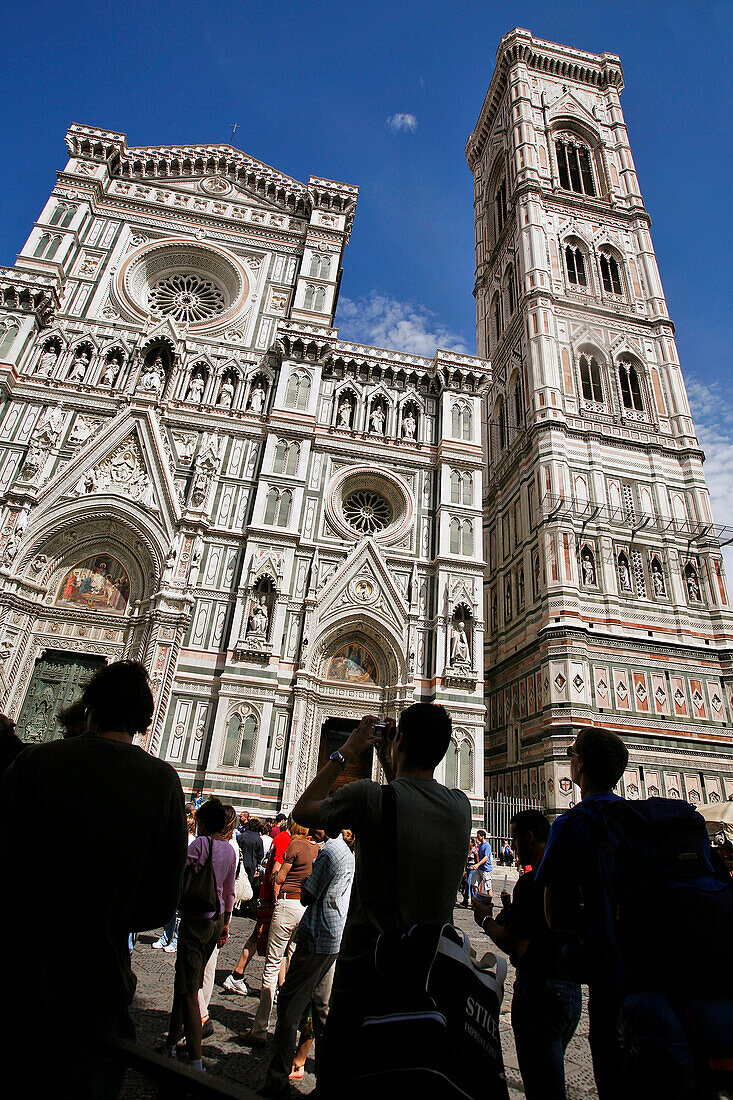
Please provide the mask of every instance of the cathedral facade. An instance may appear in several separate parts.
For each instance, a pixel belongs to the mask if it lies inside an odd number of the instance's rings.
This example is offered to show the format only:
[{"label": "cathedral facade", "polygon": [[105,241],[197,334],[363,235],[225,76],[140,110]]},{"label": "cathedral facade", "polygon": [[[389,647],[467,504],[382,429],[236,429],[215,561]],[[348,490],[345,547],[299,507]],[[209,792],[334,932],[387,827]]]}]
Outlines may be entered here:
[{"label": "cathedral facade", "polygon": [[619,99],[624,80],[618,56],[590,54],[536,39],[518,28],[500,41],[495,72],[466,152],[475,183],[477,349],[492,360],[493,382],[487,401],[487,458],[484,527],[487,698],[486,792],[536,797],[551,811],[564,810],[575,800],[567,755],[578,725],[592,723],[616,730],[630,748],[630,763],[619,789],[629,798],[663,795],[701,802],[733,797],[731,608],[719,542],[675,343]]},{"label": "cathedral facade", "polygon": [[[146,748],[177,766],[186,792],[202,788],[264,815],[292,805],[318,766],[365,713],[393,716],[415,699],[442,701],[452,713],[455,734],[442,774],[469,794],[478,818],[483,806],[483,697],[482,404],[491,376],[487,361],[438,351],[432,359],[343,342],[332,326],[344,253],[355,212],[357,188],[312,176],[306,186],[227,146],[135,149],[121,135],[73,125],[67,135],[69,160],[14,267],[2,272],[0,479],[3,507],[0,579],[3,708],[17,718],[19,736],[32,742],[59,735],[56,716],[103,661],[137,658],[148,667],[157,705]],[[374,760],[352,774],[378,774]]]},{"label": "cathedral facade", "polygon": [[[149,670],[157,708],[145,746],[177,767],[186,792],[203,789],[263,815],[291,806],[321,763],[366,712],[394,717],[413,700],[441,702],[452,714],[455,735],[439,778],[468,792],[478,820],[486,792],[535,797],[553,813],[573,803],[567,751],[579,723],[606,724],[624,736],[632,755],[621,789],[629,797],[660,794],[703,802],[733,796],[731,611],[702,463],[618,98],[623,79],[618,58],[555,46],[518,29],[501,40],[495,73],[466,152],[475,183],[477,358],[438,350],[432,358],[349,343],[333,325],[358,188],[313,176],[303,185],[230,146],[128,147],[125,135],[74,125],[66,137],[69,159],[13,268],[0,271],[0,703],[29,743],[59,736],[56,716],[103,661],[138,658]],[[372,759],[347,775],[380,774]]]}]

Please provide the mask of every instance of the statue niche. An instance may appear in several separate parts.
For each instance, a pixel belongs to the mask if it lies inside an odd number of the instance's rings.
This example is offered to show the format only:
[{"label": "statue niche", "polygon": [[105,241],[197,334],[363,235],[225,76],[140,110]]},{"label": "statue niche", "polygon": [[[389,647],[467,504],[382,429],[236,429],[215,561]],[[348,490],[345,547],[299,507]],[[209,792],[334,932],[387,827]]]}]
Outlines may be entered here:
[{"label": "statue niche", "polygon": [[252,587],[246,626],[245,643],[248,650],[258,652],[269,651],[272,619],[276,596],[274,584],[271,578],[265,576],[257,579]]},{"label": "statue niche", "polygon": [[451,622],[449,641],[449,654],[450,666],[454,668],[470,668],[472,664],[471,644],[472,640],[472,618],[467,608],[459,607],[454,612]]}]

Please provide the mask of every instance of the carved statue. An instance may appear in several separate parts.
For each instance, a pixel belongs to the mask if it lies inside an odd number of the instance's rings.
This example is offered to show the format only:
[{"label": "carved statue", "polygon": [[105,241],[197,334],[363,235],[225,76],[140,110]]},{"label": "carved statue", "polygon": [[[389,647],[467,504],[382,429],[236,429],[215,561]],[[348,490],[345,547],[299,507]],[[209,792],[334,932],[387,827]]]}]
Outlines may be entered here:
[{"label": "carved statue", "polygon": [[233,403],[235,388],[230,376],[226,375],[223,380],[217,403],[217,405],[223,408],[231,408]]},{"label": "carved statue", "polygon": [[35,373],[38,377],[50,377],[57,363],[59,352],[52,344],[42,354],[36,368]]},{"label": "carved statue", "polygon": [[217,468],[219,459],[221,442],[216,432],[204,433],[200,452],[197,459],[197,465],[205,467],[206,469],[213,470]]},{"label": "carved statue", "polygon": [[77,416],[70,434],[67,440],[71,446],[78,446],[86,442],[93,433],[99,422],[87,418],[83,416]]},{"label": "carved statue", "polygon": [[522,568],[520,568],[517,577],[517,597],[518,605],[520,608],[524,606],[525,598],[525,589],[524,572]]},{"label": "carved statue", "polygon": [[377,404],[372,408],[370,419],[371,430],[377,434],[382,435],[384,430],[385,415],[381,404]]},{"label": "carved statue", "polygon": [[686,572],[686,580],[689,599],[699,603],[701,599],[700,589],[696,573],[693,568],[689,568]]},{"label": "carved statue", "polygon": [[627,592],[631,591],[631,579],[629,567],[626,561],[622,557],[618,561],[618,567],[619,581],[621,590]]},{"label": "carved statue", "polygon": [[661,568],[658,563],[654,562],[652,565],[651,570],[652,581],[655,595],[660,596],[665,596],[666,592],[663,574]]},{"label": "carved statue", "polygon": [[351,427],[352,408],[351,401],[347,398],[343,398],[340,402],[338,408],[338,418],[337,425],[338,427],[347,429]]},{"label": "carved statue", "polygon": [[464,621],[459,619],[455,621],[451,632],[450,647],[451,665],[470,665],[471,660],[469,639],[466,630],[466,625]]},{"label": "carved statue", "polygon": [[163,576],[165,580],[169,580],[173,573],[177,556],[177,548],[175,542],[174,542],[169,549],[165,559]]},{"label": "carved statue", "polygon": [[591,555],[586,551],[581,558],[583,582],[585,585],[594,586],[596,583],[595,570]]},{"label": "carved statue", "polygon": [[186,401],[195,404],[200,404],[202,399],[205,386],[204,378],[200,373],[196,373],[192,378],[186,396]]},{"label": "carved statue", "polygon": [[36,425],[34,436],[35,441],[40,445],[49,448],[55,445],[58,440],[64,420],[63,408],[60,402],[55,405],[48,406]]},{"label": "carved statue", "polygon": [[35,477],[39,472],[45,461],[48,449],[32,441],[20,472],[23,479],[29,480]]},{"label": "carved statue", "polygon": [[161,356],[159,354],[152,363],[145,366],[139,380],[138,388],[145,392],[153,394],[157,394],[161,392],[165,384],[166,377],[165,370]]},{"label": "carved statue", "polygon": [[103,372],[101,380],[101,385],[112,387],[116,381],[119,365],[115,360],[110,360],[106,365]]},{"label": "carved statue", "polygon": [[266,604],[267,602],[265,595],[259,597],[259,601],[254,606],[250,616],[249,625],[249,633],[254,635],[266,637],[269,620],[269,615]]},{"label": "carved statue", "polygon": [[265,401],[265,391],[263,386],[258,384],[251,390],[248,407],[250,411],[256,414],[261,414],[263,410]]},{"label": "carved statue", "polygon": [[67,380],[73,382],[81,382],[83,379],[91,361],[91,354],[88,349],[84,348],[79,350],[73,361],[67,376]]},{"label": "carved statue", "polygon": [[416,431],[417,423],[412,409],[410,407],[403,416],[402,425],[402,437],[409,440],[414,440]]}]

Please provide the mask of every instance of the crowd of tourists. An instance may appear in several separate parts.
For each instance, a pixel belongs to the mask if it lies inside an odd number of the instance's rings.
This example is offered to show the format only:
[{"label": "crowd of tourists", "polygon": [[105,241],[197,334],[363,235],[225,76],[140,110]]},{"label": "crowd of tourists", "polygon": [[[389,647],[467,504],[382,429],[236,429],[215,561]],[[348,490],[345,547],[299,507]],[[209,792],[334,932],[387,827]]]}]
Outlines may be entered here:
[{"label": "crowd of tourists", "polygon": [[[256,954],[265,957],[258,1007],[241,1043],[271,1050],[261,1096],[286,1097],[301,1077],[314,1039],[318,1100],[385,1093],[410,1079],[427,1096],[507,1097],[498,1027],[502,969],[499,955],[471,963],[466,940],[451,927],[458,893],[478,924],[516,969],[510,1019],[527,1100],[559,1100],[566,1096],[564,1057],[580,1020],[583,985],[588,999],[590,1051],[599,1099],[712,1097],[733,1064],[732,937],[733,883],[692,806],[655,799],[630,804],[612,792],[628,763],[628,750],[615,732],[591,727],[578,729],[567,755],[580,800],[552,823],[538,809],[517,812],[495,857],[484,829],[472,837],[469,798],[434,779],[451,741],[451,718],[440,705],[417,703],[405,709],[396,725],[365,717],[320,770],[291,810],[267,822],[202,794],[185,804],[176,770],[132,743],[150,724],[154,702],[143,666],[121,661],[96,672],[61,740],[27,748],[16,741],[11,720],[0,716],[1,872],[7,899],[0,911],[8,1057],[25,1077],[27,1096],[68,1088],[78,1097],[110,1098],[119,1095],[124,1071],[103,1040],[136,1040],[130,1009],[136,982],[131,961],[131,933],[163,928],[153,947],[176,954],[173,1001],[162,1053],[203,1073],[202,1042],[214,1029],[208,1014],[219,950],[228,942],[236,904],[250,905],[255,924],[222,988],[234,995],[252,996],[245,971]],[[360,781],[337,785],[345,768],[374,748],[387,782]],[[521,868],[513,889],[493,898],[493,862]],[[30,949],[39,901],[53,911],[41,951]],[[478,1054],[486,1063],[459,1092],[450,1076]],[[462,980],[483,982],[479,994],[462,997]],[[441,965],[451,980],[434,984]]]}]

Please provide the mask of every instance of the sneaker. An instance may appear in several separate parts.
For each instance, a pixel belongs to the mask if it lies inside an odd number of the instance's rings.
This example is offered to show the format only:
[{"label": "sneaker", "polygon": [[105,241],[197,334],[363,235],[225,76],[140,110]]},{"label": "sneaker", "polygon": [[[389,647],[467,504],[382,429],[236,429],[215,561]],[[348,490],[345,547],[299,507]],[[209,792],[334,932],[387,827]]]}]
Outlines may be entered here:
[{"label": "sneaker", "polygon": [[172,942],[163,947],[163,950],[167,953],[177,953],[177,941],[170,941]]},{"label": "sneaker", "polygon": [[223,983],[223,988],[231,992],[239,994],[243,996],[251,996],[252,992],[243,976],[237,979],[234,974],[230,974]]},{"label": "sneaker", "polygon": [[167,941],[162,937],[161,937],[151,945],[152,949],[166,949],[167,945]]}]

